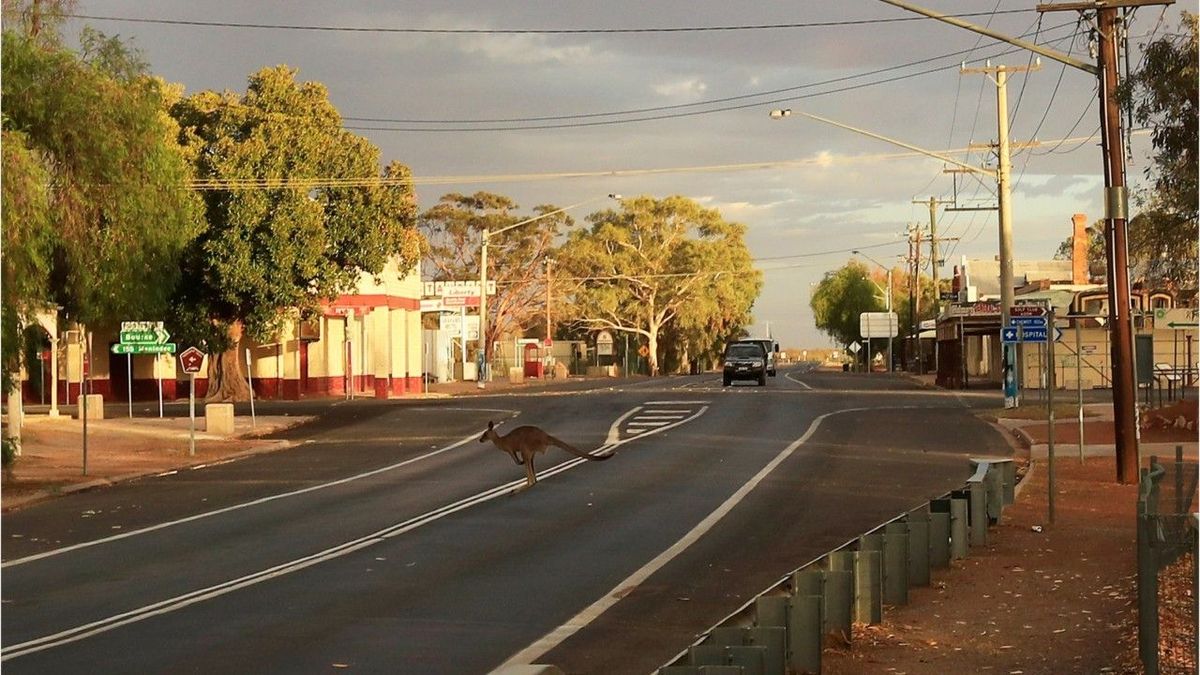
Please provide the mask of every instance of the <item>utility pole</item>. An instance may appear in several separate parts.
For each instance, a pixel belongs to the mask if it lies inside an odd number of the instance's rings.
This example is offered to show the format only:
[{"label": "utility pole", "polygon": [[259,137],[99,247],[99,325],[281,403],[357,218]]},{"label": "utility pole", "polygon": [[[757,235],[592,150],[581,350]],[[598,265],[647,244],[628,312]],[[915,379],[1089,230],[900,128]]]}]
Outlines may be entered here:
[{"label": "utility pole", "polygon": [[950,238],[938,238],[937,233],[937,210],[940,205],[955,205],[955,200],[939,200],[931,195],[927,201],[913,200],[912,204],[928,204],[930,220],[929,226],[931,249],[931,270],[932,280],[935,290],[935,316],[940,314],[940,301],[941,303],[939,280],[940,268],[944,261],[939,256],[939,242]]},{"label": "utility pole", "polygon": [[1119,8],[1151,4],[1172,5],[1174,0],[1106,0],[1102,1],[1037,5],[1038,12],[1096,10],[1099,46],[1098,59],[1102,152],[1104,156],[1106,257],[1108,265],[1107,289],[1110,300],[1111,351],[1117,480],[1123,484],[1138,481],[1138,456],[1132,320],[1128,263],[1128,200],[1120,109],[1117,94],[1118,80]]},{"label": "utility pole", "polygon": [[[983,73],[993,80],[997,90],[997,112],[998,134],[996,147],[998,159],[997,182],[998,189],[1001,327],[1007,327],[1010,321],[1010,309],[1014,301],[1014,284],[1011,209],[1011,153],[1008,130],[1007,82],[1009,72],[1023,72],[1040,68],[1040,58],[1036,66],[993,66],[988,61],[983,68],[961,68],[960,73]],[[1015,344],[1005,344],[1002,348],[1002,366],[1005,408],[1013,408],[1018,406]]]},{"label": "utility pole", "polygon": [[1119,482],[1129,484],[1138,480],[1138,453],[1136,427],[1136,400],[1133,372],[1134,351],[1133,347],[1127,249],[1127,191],[1124,172],[1124,153],[1119,106],[1117,100],[1117,9],[1150,5],[1172,5],[1175,0],[1096,0],[1037,5],[1037,11],[1096,11],[1099,34],[1098,65],[1093,65],[1046,47],[1030,43],[900,0],[881,1],[1027,49],[1098,77],[1105,176],[1106,233],[1106,255],[1109,265],[1108,285],[1111,329],[1112,333],[1111,358],[1113,365],[1113,402],[1115,422],[1117,478]]}]

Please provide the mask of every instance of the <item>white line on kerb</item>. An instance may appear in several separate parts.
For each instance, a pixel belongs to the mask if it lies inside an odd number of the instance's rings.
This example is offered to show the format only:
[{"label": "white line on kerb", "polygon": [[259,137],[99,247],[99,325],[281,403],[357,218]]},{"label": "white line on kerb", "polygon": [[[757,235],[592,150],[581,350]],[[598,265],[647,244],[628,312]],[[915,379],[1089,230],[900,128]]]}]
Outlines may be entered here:
[{"label": "white line on kerb", "polygon": [[631,589],[641,584],[655,572],[681,553],[705,534],[743,499],[776,468],[813,435],[824,419],[835,414],[863,410],[867,408],[853,408],[830,412],[817,417],[802,436],[790,444],[739,489],[673,545],[616,585],[599,599],[566,622],[508,659],[500,668],[530,664],[543,655],[589,624],[614,605]]},{"label": "white line on kerb", "polygon": [[[119,627],[171,612],[328,561],[336,559],[408,532],[462,510],[514,492],[526,481],[519,479],[492,488],[358,538],[276,566],[79,626],[14,645],[4,646],[0,656],[0,662],[74,642],[113,630]],[[621,445],[690,422],[706,412],[709,407],[705,406],[691,416],[672,425],[647,431],[637,436],[604,445],[592,452],[610,453]],[[555,475],[587,462],[585,458],[575,458],[537,473],[539,479]],[[474,439],[475,435],[435,452],[442,452]],[[616,424],[638,410],[640,405],[622,416]]]}]

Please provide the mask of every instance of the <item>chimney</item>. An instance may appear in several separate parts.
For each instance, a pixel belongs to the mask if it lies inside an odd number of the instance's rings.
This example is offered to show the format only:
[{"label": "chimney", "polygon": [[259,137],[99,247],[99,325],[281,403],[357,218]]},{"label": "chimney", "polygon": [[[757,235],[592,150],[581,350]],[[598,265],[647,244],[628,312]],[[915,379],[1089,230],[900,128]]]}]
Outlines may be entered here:
[{"label": "chimney", "polygon": [[1089,238],[1087,228],[1087,218],[1085,214],[1077,213],[1072,216],[1073,229],[1072,240],[1072,276],[1071,283],[1075,285],[1086,284],[1090,282],[1088,260]]}]

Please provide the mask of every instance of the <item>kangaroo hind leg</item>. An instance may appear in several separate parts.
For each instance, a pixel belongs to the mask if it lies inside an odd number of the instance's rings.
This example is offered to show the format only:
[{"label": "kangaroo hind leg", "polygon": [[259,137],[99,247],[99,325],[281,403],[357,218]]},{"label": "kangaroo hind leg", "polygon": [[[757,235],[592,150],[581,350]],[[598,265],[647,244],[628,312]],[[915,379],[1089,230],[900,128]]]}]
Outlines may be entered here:
[{"label": "kangaroo hind leg", "polygon": [[527,487],[532,487],[537,481],[536,474],[536,470],[534,466],[534,458],[532,454],[528,456],[525,462],[527,477]]}]

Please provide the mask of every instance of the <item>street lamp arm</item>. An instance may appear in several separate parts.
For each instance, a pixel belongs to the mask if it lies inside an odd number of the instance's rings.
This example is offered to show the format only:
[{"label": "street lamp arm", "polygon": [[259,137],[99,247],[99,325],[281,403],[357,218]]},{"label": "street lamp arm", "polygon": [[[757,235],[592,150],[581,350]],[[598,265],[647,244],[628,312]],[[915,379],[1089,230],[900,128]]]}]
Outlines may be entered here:
[{"label": "street lamp arm", "polygon": [[526,224],[582,206],[603,199],[620,199],[620,195],[610,194],[603,197],[598,197],[592,198],[529,218],[494,231],[485,231],[485,237],[490,237]]},{"label": "street lamp arm", "polygon": [[797,114],[821,122],[886,142],[942,161],[962,168],[973,173],[978,173],[994,177],[996,176],[996,171],[977,167],[953,158],[947,155],[926,149],[873,132],[842,123],[828,118],[802,111],[794,111],[789,109],[771,111],[770,116],[775,119]]}]

